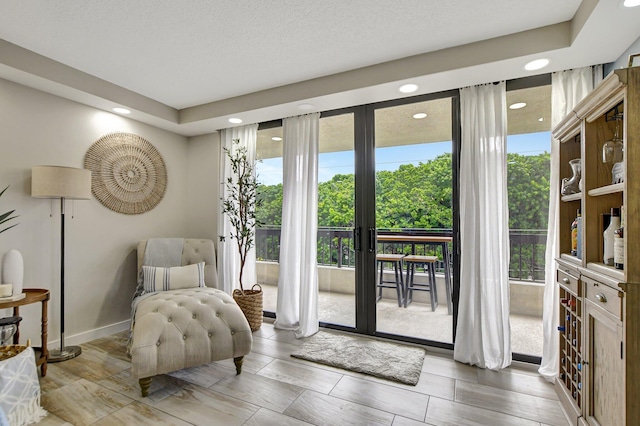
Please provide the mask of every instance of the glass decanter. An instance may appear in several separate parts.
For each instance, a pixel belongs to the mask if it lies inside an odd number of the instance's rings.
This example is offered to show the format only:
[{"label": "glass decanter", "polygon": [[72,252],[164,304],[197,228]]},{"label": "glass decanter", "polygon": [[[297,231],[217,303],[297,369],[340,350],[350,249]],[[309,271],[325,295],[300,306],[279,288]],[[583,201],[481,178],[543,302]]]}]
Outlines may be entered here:
[{"label": "glass decanter", "polygon": [[569,164],[571,167],[573,175],[569,178],[563,178],[562,181],[561,191],[561,195],[568,195],[575,194],[581,192],[580,188],[581,174],[581,159],[577,158],[569,161]]},{"label": "glass decanter", "polygon": [[620,119],[616,117],[616,123],[614,136],[611,140],[607,141],[603,144],[602,153],[602,162],[606,164],[613,164],[617,163],[622,162],[623,158],[623,140],[619,136],[619,127]]}]

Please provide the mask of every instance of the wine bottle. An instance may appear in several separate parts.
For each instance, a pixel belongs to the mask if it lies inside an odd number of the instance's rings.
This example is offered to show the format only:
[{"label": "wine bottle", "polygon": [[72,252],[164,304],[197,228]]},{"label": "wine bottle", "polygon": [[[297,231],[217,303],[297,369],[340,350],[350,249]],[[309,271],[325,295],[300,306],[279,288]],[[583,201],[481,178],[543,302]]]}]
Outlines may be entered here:
[{"label": "wine bottle", "polygon": [[603,234],[604,239],[603,262],[605,265],[614,266],[614,230],[620,228],[620,208],[611,208],[611,217],[609,225]]},{"label": "wine bottle", "polygon": [[576,219],[577,223],[577,253],[576,255],[578,259],[582,259],[582,254],[583,250],[582,245],[582,236],[583,230],[582,232],[583,227],[582,218],[580,214],[579,213]]},{"label": "wine bottle", "polygon": [[625,207],[621,206],[620,224],[619,228],[615,229],[614,234],[614,265],[616,269],[624,270],[624,208]]},{"label": "wine bottle", "polygon": [[576,257],[578,253],[577,249],[578,241],[578,228],[577,230],[578,222],[578,218],[580,215],[580,209],[578,209],[577,214],[572,223],[570,228],[571,236],[571,255]]}]

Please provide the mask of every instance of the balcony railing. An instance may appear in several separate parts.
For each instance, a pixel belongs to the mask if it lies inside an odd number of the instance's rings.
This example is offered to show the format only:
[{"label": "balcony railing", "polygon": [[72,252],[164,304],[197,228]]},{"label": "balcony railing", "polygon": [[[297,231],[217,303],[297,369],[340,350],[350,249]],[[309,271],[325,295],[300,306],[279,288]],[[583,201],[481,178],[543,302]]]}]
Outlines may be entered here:
[{"label": "balcony railing", "polygon": [[[544,282],[546,230],[520,230],[512,229],[509,234],[511,258],[510,256],[509,277],[516,280],[539,282]],[[323,266],[346,267],[351,268],[355,267],[355,256],[353,230],[349,228],[341,228],[319,227],[317,239],[318,251],[318,264]],[[258,260],[272,261],[279,262],[280,238],[280,227],[267,226],[256,229],[256,255]],[[437,256],[439,261],[436,265],[436,271],[440,272],[444,270],[443,258],[440,246],[427,243],[414,243],[378,242],[378,250],[390,253],[397,253],[429,255]],[[408,236],[427,235],[452,236],[451,229],[402,229],[400,230],[378,230],[379,234],[388,234]],[[450,243],[449,249],[450,253],[453,248]]]}]

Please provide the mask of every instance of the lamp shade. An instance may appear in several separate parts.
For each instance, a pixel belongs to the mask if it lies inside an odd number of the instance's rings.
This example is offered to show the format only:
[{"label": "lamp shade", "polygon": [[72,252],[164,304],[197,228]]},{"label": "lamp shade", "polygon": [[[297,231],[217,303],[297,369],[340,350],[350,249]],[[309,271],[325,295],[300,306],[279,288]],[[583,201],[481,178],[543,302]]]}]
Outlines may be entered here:
[{"label": "lamp shade", "polygon": [[31,193],[32,197],[43,198],[91,199],[91,170],[59,166],[34,166],[32,169],[32,180]]}]

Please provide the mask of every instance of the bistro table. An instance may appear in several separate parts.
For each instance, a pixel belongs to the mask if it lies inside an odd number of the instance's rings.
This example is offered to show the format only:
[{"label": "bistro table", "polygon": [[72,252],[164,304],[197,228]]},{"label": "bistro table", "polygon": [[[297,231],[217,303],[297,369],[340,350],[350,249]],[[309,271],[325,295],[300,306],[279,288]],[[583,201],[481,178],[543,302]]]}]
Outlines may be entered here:
[{"label": "bistro table", "polygon": [[414,235],[382,234],[377,234],[377,241],[382,242],[411,244],[412,250],[411,254],[415,254],[415,245],[425,245],[440,246],[442,251],[444,266],[445,287],[447,300],[448,315],[452,313],[451,265],[448,245],[454,240],[451,236],[444,236]]},{"label": "bistro table", "polygon": [[[48,331],[48,311],[47,307],[50,296],[49,290],[32,288],[24,288],[25,297],[19,300],[0,302],[0,309],[13,308],[13,316],[19,316],[19,307],[30,304],[40,302],[42,306],[41,315],[41,347],[34,347],[36,366],[41,366],[41,373],[42,377],[46,376],[48,353],[47,345]],[[13,337],[13,344],[19,344],[19,327]]]}]

